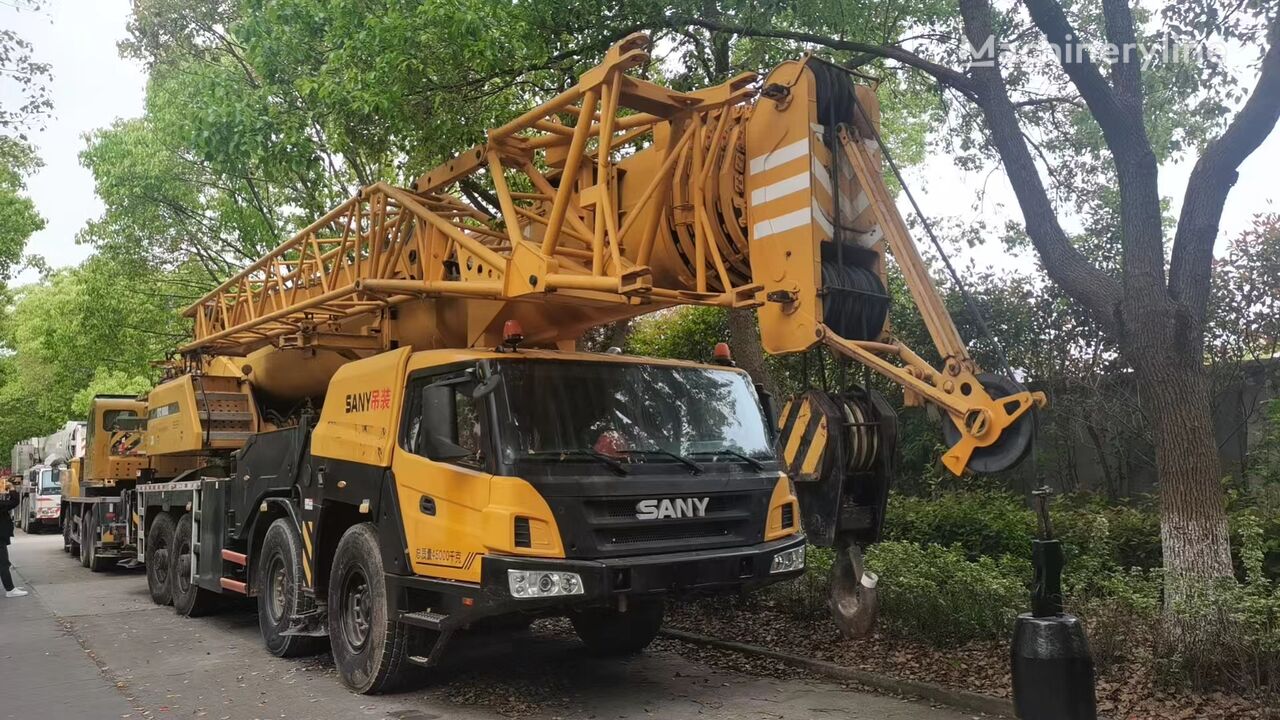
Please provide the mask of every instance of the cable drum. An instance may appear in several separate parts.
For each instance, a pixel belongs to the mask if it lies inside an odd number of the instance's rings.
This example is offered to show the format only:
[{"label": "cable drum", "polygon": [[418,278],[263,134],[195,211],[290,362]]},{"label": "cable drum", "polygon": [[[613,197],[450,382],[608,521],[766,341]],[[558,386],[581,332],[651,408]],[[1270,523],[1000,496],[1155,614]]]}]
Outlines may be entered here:
[{"label": "cable drum", "polygon": [[889,298],[879,277],[875,272],[862,267],[825,260],[821,264],[822,288],[823,322],[840,336],[850,340],[864,341],[877,339],[883,330],[889,307]]},{"label": "cable drum", "polygon": [[878,458],[879,438],[878,425],[869,408],[864,407],[860,399],[849,397],[842,400],[840,404],[845,416],[846,426],[849,430],[846,436],[847,445],[845,453],[847,463],[846,472],[851,473],[865,472],[873,469]]}]

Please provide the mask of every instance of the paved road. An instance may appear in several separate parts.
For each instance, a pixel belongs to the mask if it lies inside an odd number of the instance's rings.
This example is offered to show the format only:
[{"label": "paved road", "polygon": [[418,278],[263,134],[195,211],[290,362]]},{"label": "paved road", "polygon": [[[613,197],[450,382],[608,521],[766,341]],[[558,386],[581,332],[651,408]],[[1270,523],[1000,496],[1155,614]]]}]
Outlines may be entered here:
[{"label": "paved road", "polygon": [[188,619],[151,604],[143,575],[138,570],[91,574],[61,552],[61,537],[19,534],[10,550],[19,578],[34,594],[23,599],[0,599],[0,719],[110,720],[114,718],[207,718],[237,720],[276,718],[397,720],[527,718],[806,720],[810,718],[900,720],[964,720],[968,715],[811,681],[767,679],[711,668],[668,650],[651,651],[634,659],[602,661],[586,657],[578,644],[552,627],[521,635],[466,639],[442,668],[410,692],[377,697],[356,696],[340,686],[328,656],[295,661],[272,658],[261,647],[253,609],[233,608],[210,618]]}]

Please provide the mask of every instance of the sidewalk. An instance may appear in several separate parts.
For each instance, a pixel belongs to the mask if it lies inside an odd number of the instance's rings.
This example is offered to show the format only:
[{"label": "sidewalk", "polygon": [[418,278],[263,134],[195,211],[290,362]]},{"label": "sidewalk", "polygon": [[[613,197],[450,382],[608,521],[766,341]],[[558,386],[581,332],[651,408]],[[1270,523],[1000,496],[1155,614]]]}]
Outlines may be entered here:
[{"label": "sidewalk", "polygon": [[[40,596],[40,587],[33,587],[24,577],[20,566],[14,565],[14,581],[32,594],[21,598],[6,598],[0,595],[0,720],[29,720],[33,718],[55,718],[70,720],[105,720],[139,715],[115,688],[100,672],[98,667],[71,635],[67,633]],[[15,545],[41,540],[20,534],[14,538]],[[20,558],[13,557],[15,563],[21,562]]]}]

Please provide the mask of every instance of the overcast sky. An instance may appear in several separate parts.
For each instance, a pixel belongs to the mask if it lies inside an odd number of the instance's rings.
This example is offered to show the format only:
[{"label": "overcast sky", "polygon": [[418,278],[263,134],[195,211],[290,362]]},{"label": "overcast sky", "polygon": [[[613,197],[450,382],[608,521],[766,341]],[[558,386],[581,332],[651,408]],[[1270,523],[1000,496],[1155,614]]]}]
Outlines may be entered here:
[{"label": "overcast sky", "polygon": [[[80,166],[78,156],[86,132],[141,113],[146,75],[141,65],[120,58],[115,44],[124,37],[129,0],[49,0],[45,10],[37,14],[16,11],[8,1],[0,0],[0,27],[12,28],[33,43],[38,60],[53,64],[54,119],[33,138],[45,166],[29,183],[29,192],[49,226],[32,238],[28,251],[42,255],[54,266],[77,264],[89,254],[89,248],[76,245],[75,236],[86,221],[102,213],[89,172]],[[1276,132],[1241,168],[1240,178],[1227,203],[1222,224],[1223,238],[1248,226],[1254,213],[1279,210],[1280,184],[1275,177],[1280,163],[1280,132]],[[974,217],[975,190],[983,185],[986,175],[963,175],[941,156],[909,172],[908,181],[917,191],[925,212],[933,216]],[[1007,182],[998,175],[990,180],[981,215],[1008,217],[1016,205]],[[1173,198],[1175,213],[1190,171],[1190,162],[1161,169],[1161,193]],[[984,264],[1008,263],[995,246],[979,250],[976,257]],[[16,282],[32,281],[37,277],[27,271]]]}]

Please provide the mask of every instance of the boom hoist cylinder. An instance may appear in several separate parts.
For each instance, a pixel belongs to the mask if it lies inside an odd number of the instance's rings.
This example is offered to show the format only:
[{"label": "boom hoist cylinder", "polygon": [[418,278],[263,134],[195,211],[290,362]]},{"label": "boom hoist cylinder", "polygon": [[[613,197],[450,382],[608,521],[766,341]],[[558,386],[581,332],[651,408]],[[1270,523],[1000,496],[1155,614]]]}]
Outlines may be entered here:
[{"label": "boom hoist cylinder", "polygon": [[[1046,400],[1009,379],[984,374],[969,355],[882,180],[875,93],[814,57],[783,63],[763,78],[751,72],[703,90],[677,93],[633,74],[649,62],[649,37],[638,33],[615,44],[574,86],[488,133],[486,141],[422,175],[410,189],[379,183],[366,188],[188,308],[195,337],[179,350],[189,356],[229,356],[227,363],[205,363],[202,384],[169,394],[191,401],[216,375],[256,401],[241,417],[255,428],[275,415],[255,409],[267,402],[286,408],[320,396],[343,363],[406,346],[417,349],[498,347],[505,322],[517,321],[528,346],[568,350],[590,327],[680,305],[756,308],[765,351],[774,354],[799,353],[821,345],[903,386],[907,404],[939,407],[950,446],[942,461],[952,472],[1004,470],[1026,454],[1034,432],[1034,410]],[[856,549],[878,537],[896,452],[896,415],[882,397],[856,385],[838,394],[811,391],[793,400],[783,414],[780,449],[803,501],[805,524],[815,542],[849,549],[854,581],[864,582]],[[886,255],[892,254],[943,362],[937,369],[895,338],[887,324]],[[188,441],[200,442],[202,425],[187,427]],[[204,442],[232,437],[203,430]]]}]

